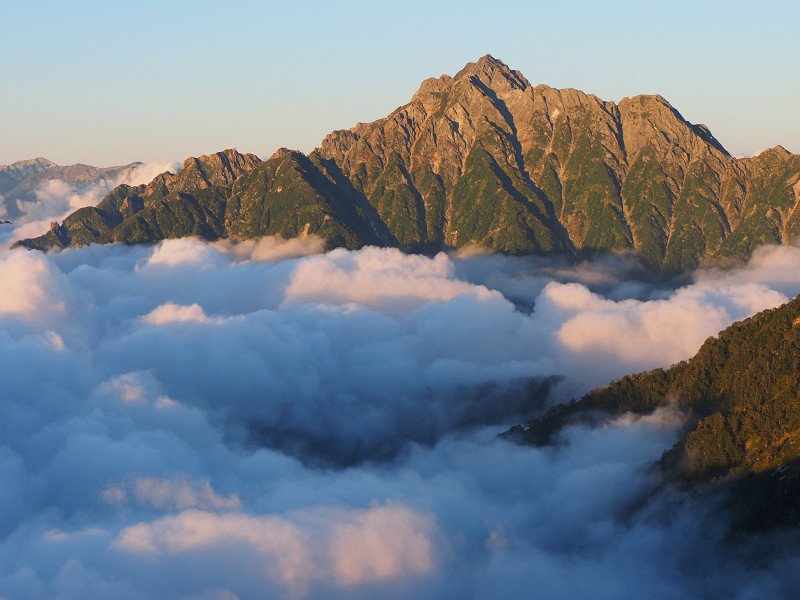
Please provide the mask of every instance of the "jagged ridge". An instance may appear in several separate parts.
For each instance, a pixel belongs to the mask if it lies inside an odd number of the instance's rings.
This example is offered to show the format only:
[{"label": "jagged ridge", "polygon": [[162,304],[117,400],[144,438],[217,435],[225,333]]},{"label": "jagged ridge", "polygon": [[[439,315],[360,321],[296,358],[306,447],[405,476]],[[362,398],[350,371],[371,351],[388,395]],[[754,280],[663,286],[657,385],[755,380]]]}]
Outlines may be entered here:
[{"label": "jagged ridge", "polygon": [[[110,195],[127,204],[126,210],[73,215],[43,236],[21,242],[25,247],[42,248],[109,241],[138,242],[190,234],[211,238],[279,234],[290,237],[307,233],[325,236],[331,246],[392,245],[416,252],[477,245],[509,253],[577,253],[636,250],[655,269],[677,273],[712,257],[745,257],[761,243],[787,243],[800,233],[800,158],[778,147],[749,159],[733,159],[704,125],[690,124],[661,96],[636,96],[614,104],[576,90],[533,86],[520,74],[488,55],[454,75],[425,80],[410,102],[378,121],[331,133],[311,155],[281,150],[264,163],[231,150],[186,162],[196,172],[216,161],[243,161],[212,194],[185,177],[159,196],[161,219],[152,196],[145,215],[140,191],[116,190]],[[176,210],[187,218],[166,218]]]}]

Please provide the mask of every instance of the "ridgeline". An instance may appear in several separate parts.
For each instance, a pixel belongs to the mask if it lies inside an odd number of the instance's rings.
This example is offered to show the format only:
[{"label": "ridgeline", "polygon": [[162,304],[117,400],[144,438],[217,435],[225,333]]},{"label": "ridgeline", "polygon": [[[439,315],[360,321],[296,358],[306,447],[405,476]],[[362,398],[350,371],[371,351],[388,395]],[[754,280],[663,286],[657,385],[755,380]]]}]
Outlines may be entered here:
[{"label": "ridgeline", "polygon": [[610,103],[578,90],[533,86],[521,74],[488,55],[452,76],[426,79],[411,100],[383,119],[329,134],[310,155],[282,149],[266,161],[231,150],[187,160],[177,174],[164,173],[145,186],[119,186],[95,207],[81,208],[41,236],[20,241],[19,246],[42,249],[111,242],[136,243],[193,235],[208,239],[315,234],[326,239],[330,247],[395,246],[411,252],[432,252],[475,245],[510,254],[568,254],[585,257],[599,252],[636,251],[652,271],[678,274],[708,259],[747,258],[758,245],[787,243],[800,233],[800,158],[778,146],[753,158],[733,159],[705,126],[689,123],[662,97],[648,94]]}]

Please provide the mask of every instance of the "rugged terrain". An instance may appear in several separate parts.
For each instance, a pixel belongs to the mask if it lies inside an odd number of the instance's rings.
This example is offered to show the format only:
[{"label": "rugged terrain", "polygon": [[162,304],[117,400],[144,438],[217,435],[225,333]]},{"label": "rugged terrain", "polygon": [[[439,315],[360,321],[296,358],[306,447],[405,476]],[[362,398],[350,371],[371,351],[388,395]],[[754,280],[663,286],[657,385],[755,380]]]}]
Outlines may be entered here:
[{"label": "rugged terrain", "polygon": [[747,257],[758,244],[789,242],[800,233],[800,158],[779,146],[748,159],[733,159],[704,125],[690,124],[661,96],[638,96],[613,103],[573,89],[559,90],[529,83],[521,74],[488,55],[454,75],[425,80],[411,100],[384,119],[329,134],[310,155],[282,149],[266,161],[231,150],[188,160],[177,175],[163,174],[146,186],[117,188],[95,208],[81,209],[40,237],[21,241],[22,246],[43,249],[100,242],[136,243],[182,236],[246,238],[270,234],[292,237],[308,233],[325,237],[331,246],[389,245],[423,252],[477,245],[508,253],[572,253],[579,255],[612,251],[637,251],[651,268],[668,273],[684,271],[710,258]]}]

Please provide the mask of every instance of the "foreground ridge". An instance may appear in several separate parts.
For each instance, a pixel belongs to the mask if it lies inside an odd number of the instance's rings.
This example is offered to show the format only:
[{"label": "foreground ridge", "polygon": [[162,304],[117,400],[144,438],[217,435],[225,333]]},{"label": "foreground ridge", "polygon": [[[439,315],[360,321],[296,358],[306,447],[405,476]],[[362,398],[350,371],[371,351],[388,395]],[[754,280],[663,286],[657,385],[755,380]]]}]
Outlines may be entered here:
[{"label": "foreground ridge", "polygon": [[688,429],[684,437],[661,458],[660,465],[668,481],[694,486],[723,481],[732,487],[736,504],[734,512],[740,527],[796,526],[800,520],[800,378],[800,301],[799,297],[779,308],[766,310],[731,326],[705,342],[695,356],[668,369],[626,376],[605,387],[591,391],[579,400],[553,407],[542,417],[511,429],[503,435],[533,445],[552,444],[563,426],[597,419],[597,413],[617,415],[627,412],[647,414],[660,407],[677,408],[686,415]]}]

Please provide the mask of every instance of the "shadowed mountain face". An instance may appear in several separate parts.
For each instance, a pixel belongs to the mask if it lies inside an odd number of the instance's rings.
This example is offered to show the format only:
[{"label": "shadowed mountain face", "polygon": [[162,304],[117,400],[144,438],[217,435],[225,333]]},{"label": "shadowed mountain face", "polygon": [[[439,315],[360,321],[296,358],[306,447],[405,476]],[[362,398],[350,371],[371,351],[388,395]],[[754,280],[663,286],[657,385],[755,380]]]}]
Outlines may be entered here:
[{"label": "shadowed mountain face", "polygon": [[544,416],[512,429],[505,434],[536,446],[551,443],[566,425],[595,420],[597,412],[617,415],[627,412],[647,414],[659,407],[677,408],[687,415],[688,430],[684,438],[662,456],[661,465],[670,481],[697,484],[724,480],[732,484],[740,524],[750,528],[771,525],[797,525],[800,515],[800,339],[800,297],[780,307],[762,312],[732,326],[706,341],[695,356],[672,367],[624,377],[603,388],[592,391],[579,400],[553,407]]},{"label": "shadowed mountain face", "polygon": [[476,245],[511,254],[637,251],[653,269],[673,274],[713,257],[747,257],[758,244],[788,242],[800,233],[800,158],[778,147],[748,159],[733,159],[704,126],[689,123],[660,96],[637,96],[614,104],[580,92],[532,85],[520,74],[488,55],[454,75],[425,80],[410,102],[379,121],[332,133],[309,156],[283,149],[265,162],[232,150],[187,161],[179,175],[164,174],[142,189],[118,187],[94,209],[82,209],[41,237],[22,241],[20,245],[40,249],[114,241],[130,243],[190,235],[242,238],[271,234],[293,237],[307,233],[324,236],[331,246],[355,247],[374,244],[427,252]]}]

